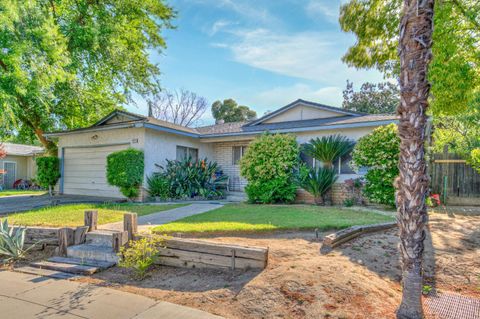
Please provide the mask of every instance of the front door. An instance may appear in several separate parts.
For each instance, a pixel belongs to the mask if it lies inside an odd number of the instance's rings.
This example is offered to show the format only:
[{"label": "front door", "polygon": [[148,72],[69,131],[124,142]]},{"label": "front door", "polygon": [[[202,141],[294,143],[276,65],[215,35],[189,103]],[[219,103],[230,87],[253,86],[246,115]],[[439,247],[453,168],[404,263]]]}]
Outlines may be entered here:
[{"label": "front door", "polygon": [[4,162],[3,168],[4,170],[3,180],[3,184],[6,189],[12,189],[16,179],[16,163],[14,162]]}]

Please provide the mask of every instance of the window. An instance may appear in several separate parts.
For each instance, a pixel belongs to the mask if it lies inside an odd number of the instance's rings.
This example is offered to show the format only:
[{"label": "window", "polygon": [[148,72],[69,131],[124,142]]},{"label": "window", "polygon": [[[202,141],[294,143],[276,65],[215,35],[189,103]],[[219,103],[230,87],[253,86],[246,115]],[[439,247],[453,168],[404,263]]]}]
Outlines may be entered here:
[{"label": "window", "polygon": [[194,161],[197,161],[198,159],[198,149],[181,146],[177,146],[176,149],[176,160],[179,161],[189,158],[190,158]]},{"label": "window", "polygon": [[239,162],[245,153],[247,149],[247,146],[234,146],[232,149],[232,165],[239,165]]},{"label": "window", "polygon": [[335,166],[336,169],[338,169],[338,173],[341,174],[356,174],[356,172],[349,166],[351,159],[351,154],[349,154],[339,159]]}]

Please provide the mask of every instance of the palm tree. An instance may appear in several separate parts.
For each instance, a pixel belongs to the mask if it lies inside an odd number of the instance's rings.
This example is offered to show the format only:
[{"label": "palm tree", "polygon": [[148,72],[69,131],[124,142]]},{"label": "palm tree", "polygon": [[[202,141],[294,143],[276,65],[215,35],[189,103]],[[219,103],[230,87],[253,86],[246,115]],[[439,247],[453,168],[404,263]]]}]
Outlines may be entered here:
[{"label": "palm tree", "polygon": [[400,58],[400,79],[401,99],[397,111],[400,117],[398,132],[401,141],[400,148],[399,168],[400,172],[397,181],[397,219],[400,231],[400,248],[402,263],[403,286],[402,301],[397,312],[397,318],[406,319],[424,318],[421,300],[422,286],[422,262],[427,215],[425,203],[425,198],[428,187],[428,179],[424,154],[425,129],[427,121],[426,110],[428,106],[428,101],[430,86],[427,79],[428,67],[431,57],[434,5],[434,0],[404,0],[403,14],[400,24],[399,54]]},{"label": "palm tree", "polygon": [[337,179],[338,177],[334,168],[320,167],[315,168],[308,168],[308,172],[303,176],[301,176],[298,185],[314,196],[314,201],[316,205],[325,205],[325,200],[324,196],[331,188]]},{"label": "palm tree", "polygon": [[340,135],[330,135],[330,136],[313,139],[308,143],[303,146],[304,152],[315,159],[322,162],[324,167],[331,168],[334,162],[343,156],[347,155],[353,148],[355,144],[352,140]]}]

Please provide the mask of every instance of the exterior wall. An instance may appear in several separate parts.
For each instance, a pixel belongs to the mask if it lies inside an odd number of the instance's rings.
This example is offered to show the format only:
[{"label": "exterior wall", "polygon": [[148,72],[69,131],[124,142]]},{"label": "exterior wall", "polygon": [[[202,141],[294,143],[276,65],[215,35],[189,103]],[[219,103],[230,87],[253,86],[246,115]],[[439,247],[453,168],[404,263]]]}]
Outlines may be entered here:
[{"label": "exterior wall", "polygon": [[240,176],[240,165],[233,165],[233,146],[247,146],[250,141],[234,141],[232,142],[224,142],[214,143],[213,148],[214,154],[213,158],[221,167],[224,173],[229,176],[230,191],[242,191],[248,182]]},{"label": "exterior wall", "polygon": [[197,148],[199,151],[198,155],[199,159],[206,158],[210,160],[214,158],[213,145],[199,142],[199,139],[163,132],[147,129],[145,136],[145,179],[153,173],[158,171],[158,168],[155,164],[166,166],[166,159],[172,160],[176,160],[176,149],[177,145],[186,147]]},{"label": "exterior wall", "polygon": [[343,114],[337,112],[325,110],[321,110],[310,106],[299,105],[289,110],[275,116],[263,122],[266,123],[273,123],[289,121],[307,120],[312,119],[327,118],[339,116],[342,116]]},{"label": "exterior wall", "polygon": [[[32,176],[28,174],[28,157],[26,156],[22,156],[8,155],[4,158],[0,160],[0,169],[2,169],[3,171],[5,161],[6,162],[15,162],[16,164],[16,171],[15,180],[22,179],[31,179]],[[0,185],[4,185],[3,180],[3,175],[0,179]],[[8,185],[6,187],[10,188],[14,185]]]},{"label": "exterior wall", "polygon": [[[59,157],[62,158],[64,154],[69,152],[69,150],[78,154],[76,157],[80,163],[100,166],[105,165],[105,160],[104,156],[100,156],[100,152],[95,152],[96,149],[100,150],[100,147],[104,147],[118,146],[118,149],[130,147],[143,150],[145,143],[145,128],[119,128],[117,129],[88,132],[82,132],[60,136],[58,141]],[[93,189],[91,195],[114,197],[124,197],[118,192],[112,192],[110,185],[100,186],[105,179],[105,169],[94,176],[89,176],[90,169],[85,172],[85,178],[89,178],[97,184],[96,187],[100,189],[97,195]],[[63,176],[55,187],[56,191],[62,191],[61,183],[64,183]],[[67,163],[64,163],[64,169],[68,167]],[[84,154],[80,150],[85,150]]]}]

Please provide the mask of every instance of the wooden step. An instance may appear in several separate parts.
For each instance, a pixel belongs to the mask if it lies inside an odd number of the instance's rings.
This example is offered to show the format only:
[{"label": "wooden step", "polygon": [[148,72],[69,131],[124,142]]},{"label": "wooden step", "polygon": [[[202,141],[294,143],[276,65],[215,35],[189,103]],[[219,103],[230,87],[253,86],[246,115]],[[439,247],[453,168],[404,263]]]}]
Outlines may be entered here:
[{"label": "wooden step", "polygon": [[79,275],[91,275],[101,270],[99,267],[91,266],[80,265],[76,264],[64,263],[45,261],[36,262],[30,263],[30,266],[42,269],[45,269],[67,273]]},{"label": "wooden step", "polygon": [[97,267],[103,270],[103,269],[107,269],[116,265],[114,262],[101,261],[86,259],[75,258],[63,257],[55,256],[50,258],[49,257],[48,261],[56,263],[61,263],[78,265],[89,266]]},{"label": "wooden step", "polygon": [[22,266],[24,267],[15,268],[14,270],[18,272],[35,275],[39,276],[52,278],[57,279],[72,279],[82,277],[81,275],[80,275],[58,271],[51,270],[47,269],[39,268],[28,266]]}]

